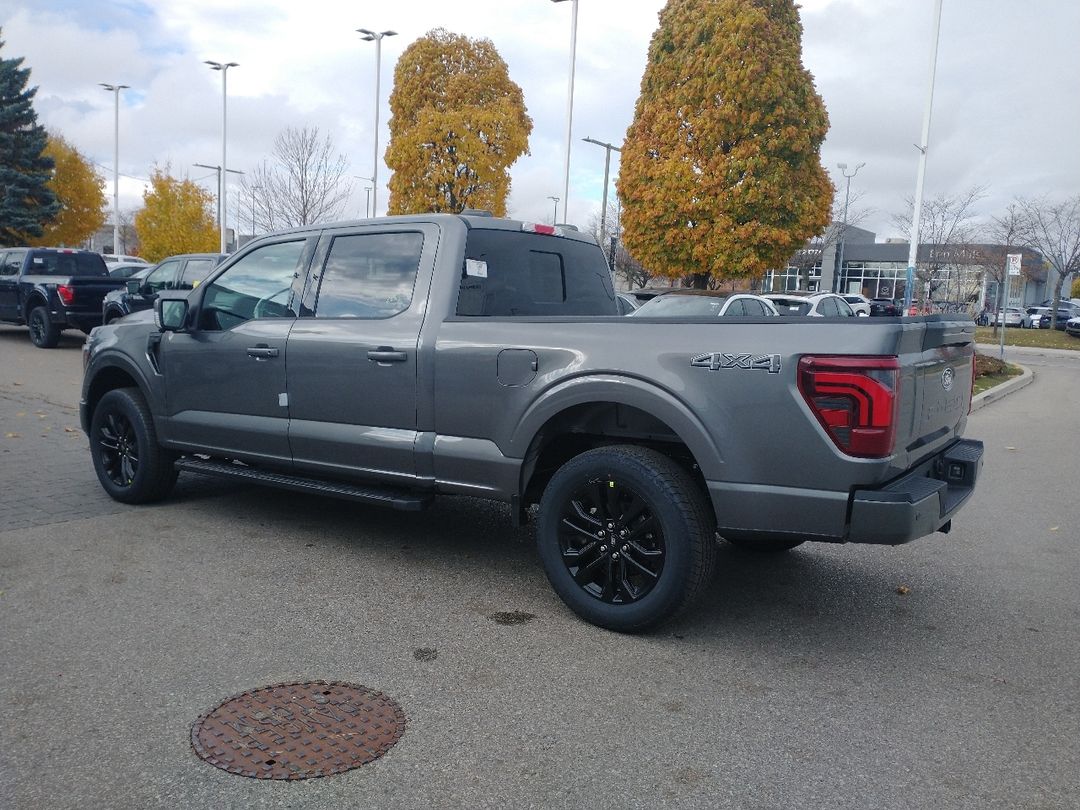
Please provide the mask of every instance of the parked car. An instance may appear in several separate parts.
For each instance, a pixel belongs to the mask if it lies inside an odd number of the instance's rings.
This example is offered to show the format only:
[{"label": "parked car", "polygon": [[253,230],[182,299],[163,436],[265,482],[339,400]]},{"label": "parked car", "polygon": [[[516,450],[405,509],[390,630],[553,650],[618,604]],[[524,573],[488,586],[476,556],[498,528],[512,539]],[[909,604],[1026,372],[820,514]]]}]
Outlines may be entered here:
[{"label": "parked car", "polygon": [[154,266],[145,262],[126,262],[126,263],[107,265],[109,274],[112,278],[131,278],[137,271]]},{"label": "parked car", "polygon": [[115,265],[127,263],[146,263],[144,260],[136,256],[123,254],[101,254],[102,258],[107,266],[111,269]]},{"label": "parked car", "polygon": [[631,314],[631,317],[656,318],[774,317],[779,314],[772,303],[763,297],[751,294],[733,294],[715,290],[677,289],[652,298]]},{"label": "parked car", "polygon": [[859,294],[847,294],[842,296],[855,312],[858,316],[870,316],[871,312],[871,300]]},{"label": "parked car", "polygon": [[640,305],[636,298],[627,293],[621,292],[616,294],[616,301],[620,315],[628,315],[634,312]]},{"label": "parked car", "polygon": [[1023,317],[1025,313],[1019,307],[1006,307],[1003,311],[999,310],[995,312],[993,322],[998,325],[1002,324],[1004,316],[1004,325],[1007,327],[1014,327],[1021,326]]},{"label": "parked car", "polygon": [[897,317],[901,315],[901,307],[895,303],[892,299],[882,298],[870,299],[870,315],[877,317]]},{"label": "parked car", "polygon": [[1026,308],[1020,324],[1022,328],[1032,328],[1036,329],[1049,328],[1051,319],[1051,308],[1043,306],[1032,306]]},{"label": "parked car", "polygon": [[1056,329],[1061,330],[1066,330],[1067,321],[1075,317],[1080,317],[1080,307],[1070,302],[1061,302],[1057,310]]},{"label": "parked car", "polygon": [[225,258],[227,254],[207,253],[203,254],[186,254],[169,257],[151,268],[145,276],[138,279],[129,279],[125,287],[106,294],[102,304],[102,322],[107,323],[134,312],[151,308],[158,294],[164,290],[192,290]]},{"label": "parked car", "polygon": [[0,321],[28,326],[31,343],[40,348],[56,347],[63,329],[76,328],[88,333],[101,323],[102,302],[105,295],[124,283],[123,279],[110,278],[100,254],[91,251],[62,248],[14,248],[0,251]]},{"label": "parked car", "polygon": [[1072,337],[1080,337],[1080,315],[1069,319],[1066,323],[1065,328],[1065,332]]},{"label": "parked car", "polygon": [[855,313],[849,304],[842,296],[831,293],[818,293],[807,295],[783,294],[767,294],[763,297],[771,301],[781,316],[834,317],[855,317]]}]

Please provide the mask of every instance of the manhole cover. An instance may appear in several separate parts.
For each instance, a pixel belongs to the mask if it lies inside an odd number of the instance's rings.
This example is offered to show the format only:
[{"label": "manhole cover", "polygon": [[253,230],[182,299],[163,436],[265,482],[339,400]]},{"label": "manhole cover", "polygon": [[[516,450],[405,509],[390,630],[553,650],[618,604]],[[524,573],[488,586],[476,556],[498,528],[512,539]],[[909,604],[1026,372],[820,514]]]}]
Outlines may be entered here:
[{"label": "manhole cover", "polygon": [[228,772],[254,778],[292,780],[326,776],[356,768],[385,754],[404,733],[406,718],[398,704],[383,693],[360,686],[337,682],[310,681],[274,685],[251,690],[229,699],[201,717],[193,726],[191,736],[192,746],[199,757]]}]

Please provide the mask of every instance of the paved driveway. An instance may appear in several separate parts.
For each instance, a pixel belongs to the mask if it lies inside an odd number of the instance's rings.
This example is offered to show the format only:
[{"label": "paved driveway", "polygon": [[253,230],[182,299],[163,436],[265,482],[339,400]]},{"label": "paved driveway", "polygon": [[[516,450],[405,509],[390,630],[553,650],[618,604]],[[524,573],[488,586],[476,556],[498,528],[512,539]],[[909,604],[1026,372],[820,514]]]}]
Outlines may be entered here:
[{"label": "paved driveway", "polygon": [[[156,507],[124,507],[105,498],[94,478],[74,408],[80,369],[77,339],[52,352],[32,349],[23,330],[0,328],[0,754],[0,806],[7,808],[439,807],[1075,808],[1080,791],[1080,613],[1076,436],[1080,436],[1080,365],[1074,357],[1031,356],[1035,383],[971,416],[969,434],[988,442],[981,487],[952,530],[898,549],[809,545],[770,560],[722,549],[720,571],[701,608],[651,636],[621,637],[578,622],[553,596],[534,557],[531,529],[512,530],[506,509],[462,498],[444,498],[429,512],[413,515],[183,477],[175,497]],[[407,732],[386,757],[347,774],[299,783],[268,783],[227,774],[195,758],[187,739],[193,721],[223,698],[262,684],[316,678],[360,683],[396,697],[408,716]],[[509,610],[532,614],[533,620],[506,627],[490,617]]]}]

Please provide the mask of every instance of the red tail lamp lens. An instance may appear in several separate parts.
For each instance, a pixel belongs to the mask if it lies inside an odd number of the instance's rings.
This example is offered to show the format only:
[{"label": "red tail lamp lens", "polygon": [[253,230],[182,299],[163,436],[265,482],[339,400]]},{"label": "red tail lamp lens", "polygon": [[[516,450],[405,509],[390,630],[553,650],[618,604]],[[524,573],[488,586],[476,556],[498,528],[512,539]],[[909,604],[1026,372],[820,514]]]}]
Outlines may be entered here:
[{"label": "red tail lamp lens", "polygon": [[67,306],[71,305],[75,296],[75,291],[70,285],[58,285],[56,289],[58,295],[64,305]]},{"label": "red tail lamp lens", "polygon": [[891,455],[894,448],[899,400],[899,362],[897,357],[804,356],[799,362],[798,385],[805,400],[840,451],[855,457],[882,458]]}]

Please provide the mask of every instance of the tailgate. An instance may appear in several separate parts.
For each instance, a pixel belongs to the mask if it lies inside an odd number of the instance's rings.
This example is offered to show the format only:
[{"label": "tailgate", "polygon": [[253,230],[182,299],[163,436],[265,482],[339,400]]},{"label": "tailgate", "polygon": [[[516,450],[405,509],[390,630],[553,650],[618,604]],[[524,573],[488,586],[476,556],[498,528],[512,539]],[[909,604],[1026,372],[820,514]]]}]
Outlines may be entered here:
[{"label": "tailgate", "polygon": [[125,286],[127,281],[121,278],[77,276],[70,279],[66,285],[74,290],[74,299],[65,308],[71,312],[94,312],[100,314],[104,297],[107,293]]},{"label": "tailgate", "polygon": [[973,322],[967,319],[947,320],[939,316],[926,319],[921,340],[902,356],[903,365],[912,367],[910,381],[914,386],[913,411],[911,420],[904,420],[910,427],[909,436],[898,436],[897,449],[903,448],[916,455],[936,450],[961,434],[969,411],[974,370],[973,359],[975,351]]}]

